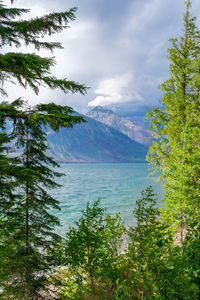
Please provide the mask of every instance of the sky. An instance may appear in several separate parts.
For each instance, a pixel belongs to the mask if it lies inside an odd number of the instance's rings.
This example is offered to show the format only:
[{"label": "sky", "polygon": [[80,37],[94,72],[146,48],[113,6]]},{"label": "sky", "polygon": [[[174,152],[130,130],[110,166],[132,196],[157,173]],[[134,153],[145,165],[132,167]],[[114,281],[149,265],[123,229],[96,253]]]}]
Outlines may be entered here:
[{"label": "sky", "polygon": [[[46,88],[41,88],[39,95],[35,95],[30,89],[24,90],[17,85],[5,84],[10,100],[22,96],[32,104],[53,102],[64,105],[69,105],[79,112],[84,113],[98,105],[111,108],[115,111],[130,118],[143,113],[160,104],[162,93],[157,86],[169,77],[169,63],[167,59],[167,50],[170,46],[169,39],[179,37],[182,33],[183,28],[184,0],[55,0],[15,0],[13,6],[32,9],[28,17],[34,17],[57,11],[65,11],[72,7],[78,7],[76,14],[76,20],[69,23],[70,28],[48,40],[63,42],[63,50],[56,50],[54,54],[57,64],[52,70],[57,77],[76,81],[90,87],[86,96],[78,94],[64,94],[60,90],[53,91]],[[200,12],[200,0],[192,0],[192,15],[198,16]],[[16,51],[36,53],[36,49],[24,47]],[[53,56],[48,52],[43,50],[38,53],[42,56]],[[15,51],[7,48],[2,51]]]}]

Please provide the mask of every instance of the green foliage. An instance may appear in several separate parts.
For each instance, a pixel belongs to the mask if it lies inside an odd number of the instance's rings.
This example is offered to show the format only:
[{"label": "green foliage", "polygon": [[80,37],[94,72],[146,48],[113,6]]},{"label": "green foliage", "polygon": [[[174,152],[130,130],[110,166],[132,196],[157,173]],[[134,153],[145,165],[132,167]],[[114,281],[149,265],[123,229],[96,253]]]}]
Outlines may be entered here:
[{"label": "green foliage", "polygon": [[[164,184],[165,192],[165,208],[161,210],[157,208],[155,196],[151,187],[142,192],[142,197],[138,200],[134,215],[137,221],[137,225],[129,229],[128,233],[130,240],[127,253],[120,255],[117,260],[113,260],[113,254],[117,253],[113,247],[107,247],[107,242],[102,225],[103,211],[97,210],[95,206],[90,210],[88,205],[84,216],[76,224],[76,228],[70,228],[65,246],[65,261],[68,268],[63,278],[65,287],[63,299],[111,299],[127,300],[132,299],[151,299],[164,300],[187,299],[196,300],[200,298],[200,272],[199,263],[200,259],[199,226],[200,217],[199,202],[200,176],[200,145],[199,141],[200,131],[199,74],[200,32],[190,14],[191,1],[186,1],[186,12],[184,18],[184,35],[179,40],[171,39],[172,46],[169,50],[170,72],[170,78],[160,86],[164,93],[161,108],[155,108],[149,115],[151,122],[151,129],[154,134],[154,141],[149,151],[148,160],[153,165],[154,171],[161,170],[161,178]],[[120,233],[119,227],[111,221],[107,228],[112,228],[108,236]],[[173,233],[178,227],[180,231],[180,239]],[[104,286],[109,282],[112,286],[111,293]],[[104,288],[100,296],[98,291],[103,281]],[[98,223],[92,223],[93,217],[97,217]],[[111,264],[108,262],[111,257]]]},{"label": "green foliage", "polygon": [[[54,170],[59,165],[46,155],[47,148],[45,131],[48,126],[56,132],[62,127],[69,127],[84,121],[82,117],[73,115],[73,111],[70,107],[53,104],[40,104],[32,108],[20,98],[11,103],[4,102],[0,104],[0,276],[0,299],[44,299],[48,297],[57,298],[48,294],[51,287],[56,283],[62,286],[60,299],[115,300],[143,299],[198,300],[200,296],[200,235],[199,216],[200,150],[199,69],[200,33],[195,24],[195,19],[190,16],[190,1],[186,1],[186,13],[184,17],[184,35],[180,40],[172,39],[172,47],[169,51],[170,69],[170,78],[160,86],[164,92],[161,108],[154,109],[149,115],[155,140],[150,148],[148,158],[155,170],[160,170],[165,187],[165,209],[160,220],[161,211],[157,206],[155,196],[151,187],[142,192],[142,197],[136,202],[137,208],[133,211],[138,225],[129,228],[128,233],[130,240],[126,254],[120,253],[121,244],[126,230],[118,212],[114,218],[105,214],[105,209],[100,206],[100,200],[95,201],[92,206],[88,203],[79,220],[75,222],[75,226],[69,228],[65,239],[61,239],[54,230],[60,221],[50,213],[53,208],[59,210],[59,202],[49,194],[50,189],[60,187],[53,179],[64,175]],[[0,2],[0,27],[1,47],[8,45],[20,47],[22,42],[28,45],[33,45],[37,50],[43,48],[51,50],[62,47],[60,43],[40,42],[42,35],[49,35],[59,32],[66,27],[69,21],[74,19],[75,8],[63,13],[53,13],[36,19],[15,21],[15,18],[29,11],[24,9],[8,8]],[[50,69],[55,63],[54,58],[42,58],[36,54],[10,53],[0,54],[0,79],[2,83],[6,80],[16,79],[23,87],[29,86],[38,94],[40,85],[46,85],[50,88],[60,88],[64,93],[68,91],[86,93],[86,87],[65,79],[58,79],[53,76]],[[181,228],[181,240],[177,242],[172,232],[177,224]],[[9,153],[14,151],[11,147],[11,142],[19,155],[9,158]],[[52,276],[59,264],[65,267]],[[11,123],[11,131],[6,131],[7,121]],[[5,96],[6,92],[2,87],[1,91]],[[183,230],[187,236],[183,240]]]},{"label": "green foliage", "polygon": [[[117,299],[132,299],[131,296],[135,299],[154,299],[155,289],[155,275],[156,273],[161,271],[162,265],[161,260],[166,251],[167,248],[172,241],[165,224],[160,223],[158,219],[159,211],[155,206],[156,202],[155,196],[151,187],[147,187],[146,191],[142,191],[142,198],[136,202],[136,208],[134,211],[134,216],[137,221],[137,225],[134,227],[130,227],[129,234],[131,241],[130,241],[127,255],[126,272],[126,278],[121,282],[119,279],[117,290]],[[154,270],[155,274],[152,271]]]},{"label": "green foliage", "polygon": [[75,227],[71,227],[67,233],[65,242],[60,250],[63,265],[66,265],[68,269],[64,277],[67,276],[66,281],[64,284],[63,293],[64,294],[63,299],[84,299],[85,296],[93,295],[93,297],[97,297],[99,293],[107,295],[111,295],[115,282],[119,275],[120,269],[120,263],[121,257],[119,254],[119,250],[124,232],[124,226],[118,213],[113,219],[111,216],[104,216],[105,209],[99,207],[100,201],[98,198],[91,207],[88,202],[85,210],[82,213],[82,217],[75,223]]},{"label": "green foliage", "polygon": [[153,299],[158,300],[167,299],[174,300],[178,299],[182,300],[185,299],[198,300],[200,295],[200,271],[199,266],[200,228],[197,223],[190,224],[186,233],[186,237],[181,246],[176,246],[177,242],[168,225],[159,219],[160,211],[157,207],[157,202],[151,186],[142,192],[142,196],[136,203],[136,207],[134,211],[134,216],[137,222],[136,226],[129,227],[128,234],[130,239],[127,252],[119,254],[121,239],[124,233],[124,227],[118,214],[113,219],[109,216],[104,216],[104,209],[99,206],[99,200],[95,202],[91,208],[88,203],[86,209],[83,213],[83,216],[75,223],[76,227],[71,227],[67,233],[66,240],[58,250],[57,255],[60,256],[62,265],[67,267],[58,271],[54,279],[61,283],[62,286],[60,299],[66,299],[73,300],[77,299],[87,300],[94,299],[98,300],[109,299],[121,300],[142,299],[146,300]]},{"label": "green foliage", "polygon": [[[73,111],[71,108],[53,104],[53,103],[41,105],[34,107],[27,107],[25,102],[19,99],[10,104],[3,103],[1,106],[1,117],[6,119],[8,115],[14,122],[13,134],[15,145],[20,154],[15,161],[15,167],[18,171],[14,175],[16,182],[15,188],[11,195],[6,191],[4,192],[6,201],[2,209],[2,213],[4,224],[3,240],[0,247],[1,260],[0,283],[2,288],[1,297],[7,299],[11,299],[15,295],[16,299],[33,299],[30,297],[40,297],[40,291],[48,289],[48,277],[57,263],[56,257],[54,257],[54,247],[62,240],[54,231],[55,227],[59,225],[59,220],[50,213],[51,209],[59,209],[59,202],[49,194],[49,190],[60,186],[53,179],[64,175],[49,168],[52,167],[58,167],[58,164],[45,154],[47,149],[45,128],[49,126],[54,130],[59,130],[60,127],[72,127],[73,124],[83,122],[83,117],[75,117],[71,115]],[[4,189],[11,182],[5,179]],[[6,176],[12,168],[7,165],[8,170]]]},{"label": "green foliage", "polygon": [[195,222],[191,224],[190,225],[187,230],[188,230],[186,237],[183,243],[182,265],[184,266],[187,271],[188,278],[189,278],[191,283],[191,287],[196,293],[196,299],[200,299],[200,263],[199,265],[200,259],[200,225]]},{"label": "green foliage", "polygon": [[174,245],[174,238],[168,225],[162,222],[158,218],[159,214],[159,210],[156,206],[155,196],[151,187],[142,192],[142,198],[137,201],[137,206],[134,211],[134,215],[137,221],[137,225],[129,230],[130,241],[123,274],[118,280],[115,294],[117,299],[147,299],[145,300],[154,299],[160,300],[169,299],[173,300],[178,299],[199,299],[199,293],[200,289],[199,280],[199,227],[195,229],[193,228],[192,232],[188,232],[182,247]]},{"label": "green foliage", "polygon": [[181,235],[183,241],[183,229],[194,217],[194,210],[198,220],[200,217],[199,205],[200,169],[200,145],[199,141],[200,131],[199,72],[200,32],[195,23],[195,18],[191,17],[190,12],[191,1],[186,1],[186,12],[184,18],[184,34],[179,40],[175,39],[171,39],[172,46],[169,50],[170,72],[170,78],[161,85],[161,88],[164,93],[162,100],[162,107],[153,109],[148,115],[151,120],[151,126],[150,128],[153,132],[155,140],[149,150],[148,160],[155,170],[161,171],[161,179],[163,180],[165,191],[165,204],[166,208],[164,216],[171,222],[181,228]]},{"label": "green foliage", "polygon": [[[68,11],[56,13],[52,13],[48,15],[27,20],[14,20],[18,17],[30,11],[26,9],[10,8],[3,5],[1,0],[0,5],[0,34],[1,42],[0,47],[7,46],[5,45],[20,47],[23,42],[26,46],[33,45],[37,51],[43,48],[52,51],[57,48],[62,48],[62,44],[55,42],[43,42],[42,40],[46,35],[50,36],[61,31],[66,28],[69,22],[74,20],[76,8],[73,8]],[[51,73],[50,68],[55,65],[55,58],[40,57],[39,55],[27,53],[11,53],[0,54],[0,76],[1,86],[7,80],[11,81],[15,78],[24,88],[29,86],[38,94],[40,85],[45,85],[49,88],[53,89],[58,88],[65,92],[71,91],[72,92],[79,92],[84,95],[87,89],[85,85],[81,85],[76,82],[65,79],[58,79]],[[1,87],[0,92],[5,95],[8,93]]]},{"label": "green foliage", "polygon": [[[82,117],[73,115],[73,111],[70,107],[56,105],[52,103],[38,105],[32,108],[20,98],[11,103],[5,102],[0,103],[0,219],[1,223],[0,236],[0,299],[43,299],[42,294],[50,289],[48,278],[57,264],[54,247],[62,240],[55,232],[55,226],[59,226],[59,220],[50,213],[52,209],[59,210],[59,202],[48,193],[52,189],[60,186],[53,179],[63,175],[51,168],[59,165],[46,155],[46,130],[48,126],[53,130],[58,130],[62,127],[73,127],[73,125],[84,121]],[[66,12],[54,13],[38,18],[28,20],[18,19],[24,14],[30,11],[26,9],[9,8],[0,1],[0,36],[1,42],[0,47],[9,46],[33,45],[37,51],[42,48],[52,51],[57,48],[62,48],[60,43],[42,42],[43,38],[62,31],[75,17],[75,7]],[[53,89],[58,88],[65,92],[74,92],[86,93],[86,87],[73,81],[56,78],[51,72],[51,67],[55,65],[55,59],[43,57],[35,54],[12,52],[0,54],[0,77],[1,85],[0,92],[4,95],[8,95],[2,86],[5,81],[16,81],[23,87],[31,87],[37,95],[41,85]],[[10,131],[6,130],[8,123],[11,127]],[[12,155],[8,156],[11,151]]]}]

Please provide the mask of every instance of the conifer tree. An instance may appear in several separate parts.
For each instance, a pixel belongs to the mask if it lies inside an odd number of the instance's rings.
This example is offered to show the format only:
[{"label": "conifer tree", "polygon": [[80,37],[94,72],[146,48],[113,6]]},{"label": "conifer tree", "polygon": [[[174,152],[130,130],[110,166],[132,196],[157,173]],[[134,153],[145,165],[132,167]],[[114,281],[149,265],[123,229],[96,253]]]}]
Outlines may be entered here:
[{"label": "conifer tree", "polygon": [[155,140],[149,150],[147,159],[153,166],[154,170],[161,170],[161,177],[164,181],[165,195],[166,216],[174,222],[177,222],[181,229],[181,239],[183,239],[183,228],[194,216],[199,219],[200,215],[199,205],[200,169],[200,146],[199,142],[200,130],[199,91],[199,78],[200,70],[199,66],[200,58],[200,32],[195,23],[196,18],[192,17],[190,13],[191,2],[186,0],[186,12],[184,16],[184,35],[179,39],[171,39],[172,46],[169,50],[170,72],[170,78],[160,86],[164,93],[162,100],[162,107],[153,109],[148,116],[151,120],[151,129],[154,133]]},{"label": "conifer tree", "polygon": [[[53,178],[63,175],[50,169],[49,166],[56,167],[58,164],[45,154],[45,150],[47,150],[44,127],[48,125],[52,130],[57,130],[61,127],[71,127],[73,124],[82,122],[82,117],[77,117],[71,116],[72,110],[68,107],[59,106],[52,103],[39,105],[21,110],[25,103],[20,100],[13,102],[13,113],[16,119],[15,125],[16,145],[21,154],[18,158],[18,195],[15,195],[14,205],[10,205],[5,211],[7,218],[5,224],[8,231],[7,235],[2,246],[1,265],[3,276],[1,283],[3,287],[3,291],[2,295],[12,299],[13,294],[18,299],[39,299],[42,297],[40,291],[44,292],[48,287],[48,283],[47,279],[52,270],[51,268],[57,263],[52,251],[60,239],[58,235],[53,231],[54,227],[59,224],[59,220],[50,213],[50,209],[59,209],[59,203],[47,192],[52,188],[58,187]],[[9,258],[6,252],[6,250],[9,254]],[[10,246],[11,252],[8,251]]]},{"label": "conifer tree", "polygon": [[[49,42],[43,42],[42,40],[45,35],[51,35],[60,32],[67,27],[69,21],[75,20],[75,14],[76,8],[73,8],[68,11],[58,13],[54,13],[33,19],[27,20],[14,20],[17,18],[30,11],[27,9],[11,8],[4,5],[2,0],[0,2],[0,47],[7,46],[15,46],[19,47],[24,44],[27,45],[33,45],[37,51],[43,48],[52,51],[57,48],[62,48],[61,43]],[[51,68],[55,63],[55,59],[51,57],[51,58],[42,57],[36,54],[15,52],[10,52],[8,53],[0,54],[0,93],[3,95],[8,95],[3,86],[5,81],[16,81],[25,88],[28,86],[32,88],[36,94],[38,94],[40,85],[46,85],[48,88],[53,89],[58,88],[67,93],[69,91],[73,93],[78,92],[85,94],[87,89],[84,85],[79,84],[75,82],[57,78],[51,73]],[[5,108],[3,104],[0,107],[1,126],[5,121],[5,117],[9,118],[9,107]],[[8,137],[1,133],[1,138],[0,143],[3,143]],[[3,169],[6,173],[6,168]]]},{"label": "conifer tree", "polygon": [[[73,110],[66,106],[61,106],[51,103],[46,105],[42,104],[32,107],[25,103],[21,98],[11,103],[4,102],[0,104],[0,198],[0,222],[1,226],[0,235],[0,299],[42,299],[44,290],[49,288],[47,281],[48,276],[56,262],[52,254],[52,249],[59,239],[58,235],[54,233],[55,226],[59,225],[59,220],[51,214],[51,209],[59,209],[59,203],[49,195],[49,189],[57,187],[54,177],[63,175],[49,168],[59,166],[44,153],[47,149],[45,129],[48,125],[53,130],[57,130],[61,127],[71,127],[75,124],[83,121],[82,117],[72,115]],[[41,37],[58,33],[67,27],[68,22],[75,19],[75,8],[65,12],[55,13],[29,20],[14,20],[30,10],[24,9],[8,8],[0,0],[0,47],[7,45],[20,47],[23,43],[34,46],[36,50],[43,48],[52,51],[57,48],[62,48],[60,43],[43,42]],[[55,63],[54,58],[43,58],[36,54],[13,52],[0,54],[0,67],[1,95],[7,95],[3,85],[5,80],[16,81],[25,88],[29,85],[37,95],[42,84],[52,89],[58,88],[65,92],[75,92],[86,93],[86,87],[73,81],[56,78],[51,72],[51,68]],[[7,157],[9,150],[8,144],[12,142],[17,150],[17,157]],[[12,130],[7,132],[5,126],[10,120]]]},{"label": "conifer tree", "polygon": [[[1,48],[6,45],[20,47],[23,43],[27,46],[31,45],[35,47],[36,50],[45,49],[52,51],[57,48],[62,48],[62,44],[55,42],[43,42],[42,40],[45,35],[51,35],[60,32],[67,27],[67,24],[71,21],[75,19],[75,14],[76,8],[73,8],[68,11],[58,13],[54,13],[33,19],[27,20],[16,20],[14,19],[30,11],[27,9],[9,8],[2,4],[0,0],[0,46]],[[59,88],[65,92],[81,92],[83,95],[86,91],[86,87],[75,82],[57,78],[51,73],[51,67],[55,65],[55,58],[50,58],[42,57],[38,55],[29,53],[9,52],[10,53],[0,54],[0,76],[1,86],[3,85],[4,81],[16,79],[19,84],[25,87],[30,86],[37,94],[39,91],[39,86],[44,85],[52,89]],[[6,95],[6,91],[1,87],[1,93]]]}]

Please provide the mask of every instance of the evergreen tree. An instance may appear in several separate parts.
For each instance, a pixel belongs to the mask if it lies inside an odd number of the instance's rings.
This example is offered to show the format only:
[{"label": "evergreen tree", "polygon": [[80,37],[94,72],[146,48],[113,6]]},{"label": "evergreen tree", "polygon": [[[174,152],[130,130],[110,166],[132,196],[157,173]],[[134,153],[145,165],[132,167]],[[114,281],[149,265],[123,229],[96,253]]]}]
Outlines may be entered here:
[{"label": "evergreen tree", "polygon": [[[57,130],[61,127],[70,127],[75,123],[80,123],[83,118],[71,116],[72,110],[68,107],[59,106],[52,103],[39,105],[22,110],[24,102],[20,100],[13,103],[13,114],[15,114],[16,120],[15,124],[16,146],[21,153],[18,157],[19,166],[17,179],[18,181],[18,195],[16,194],[14,204],[7,208],[4,214],[7,218],[5,223],[8,234],[2,246],[1,265],[4,275],[1,281],[3,288],[2,296],[5,296],[7,300],[14,295],[19,299],[39,299],[42,297],[40,292],[48,288],[48,277],[56,263],[52,250],[60,239],[58,235],[53,232],[55,226],[59,224],[59,220],[50,213],[50,209],[59,209],[59,203],[47,192],[52,188],[60,186],[52,179],[63,175],[50,169],[49,166],[56,167],[58,164],[45,154],[47,148],[44,127],[48,125],[52,130]],[[9,247],[12,251],[7,254]]]},{"label": "evergreen tree", "polygon": [[195,300],[199,299],[200,288],[199,259],[200,236],[199,233],[200,228],[195,221],[191,227],[187,227],[187,233],[182,245],[174,242],[174,236],[171,231],[170,227],[166,223],[159,219],[160,213],[155,196],[151,187],[147,187],[145,191],[142,191],[142,197],[136,201],[136,207],[133,212],[136,220],[136,225],[130,227],[128,233],[130,237],[130,241],[128,245],[128,251],[125,255],[124,276],[120,276],[118,280],[114,299],[120,300],[127,299],[144,299],[167,300],[165,299],[176,300],[191,299]]},{"label": "evergreen tree", "polygon": [[186,0],[186,12],[184,18],[184,34],[179,40],[175,39],[171,39],[172,47],[169,51],[170,71],[170,78],[160,86],[164,93],[162,100],[162,107],[154,109],[149,113],[148,117],[152,119],[150,129],[153,131],[155,140],[149,150],[148,159],[153,166],[154,170],[161,170],[161,177],[164,181],[165,195],[166,216],[173,222],[177,222],[181,229],[181,237],[183,240],[183,228],[194,216],[194,210],[197,218],[200,217],[199,205],[200,169],[200,146],[199,142],[200,130],[199,89],[199,84],[200,32],[195,23],[195,18],[191,17],[190,12],[191,2]]},{"label": "evergreen tree", "polygon": [[[9,8],[2,4],[0,0],[0,44],[1,48],[6,45],[20,47],[23,43],[26,45],[33,45],[36,50],[45,49],[52,51],[57,48],[62,48],[61,43],[51,42],[44,42],[40,40],[46,35],[52,36],[51,35],[60,32],[67,27],[68,22],[75,19],[75,14],[76,8],[73,8],[68,11],[58,13],[54,13],[33,19],[29,20],[21,20],[15,21],[15,18],[29,12],[27,9]],[[39,86],[44,85],[52,89],[59,88],[65,92],[71,91],[72,92],[81,92],[83,95],[86,91],[86,87],[73,81],[68,81],[65,79],[57,79],[51,72],[51,67],[55,65],[55,58],[45,58],[35,54],[10,52],[4,54],[0,54],[0,76],[1,86],[3,85],[4,81],[16,79],[21,86],[25,87],[30,86],[37,94],[39,91]],[[1,87],[1,93],[6,94],[6,91]]]},{"label": "evergreen tree", "polygon": [[[33,45],[38,50],[42,48],[52,51],[57,48],[62,48],[61,43],[49,42],[43,42],[42,39],[45,35],[51,35],[60,32],[67,27],[69,21],[74,20],[76,8],[73,8],[68,11],[58,13],[54,13],[33,19],[27,20],[14,20],[17,18],[30,11],[28,9],[10,8],[6,6],[0,0],[0,47],[7,46],[15,46],[20,47],[23,43],[26,45]],[[65,92],[79,92],[85,95],[86,91],[86,87],[75,82],[56,78],[51,72],[51,68],[55,63],[55,59],[43,57],[35,54],[14,52],[10,52],[8,53],[0,54],[0,91],[2,95],[7,95],[3,85],[5,81],[12,81],[17,80],[19,84],[25,88],[28,86],[32,88],[35,92],[37,94],[41,85],[45,85],[49,88],[53,89],[58,88]],[[5,122],[5,118],[11,118],[15,119],[14,116],[9,114],[9,107],[5,107],[2,102],[0,106],[1,130]],[[1,132],[0,141],[2,145],[10,139],[6,133]],[[4,175],[1,171],[1,176],[7,176],[5,172],[9,172],[9,168],[2,169],[2,165],[0,170],[4,170]],[[6,159],[4,154],[1,158],[0,163],[3,163],[2,158]]]},{"label": "evergreen tree", "polygon": [[[53,232],[55,226],[59,225],[59,220],[51,214],[51,209],[59,209],[59,203],[49,195],[49,189],[57,187],[54,177],[63,175],[49,168],[59,166],[44,153],[47,149],[45,132],[47,125],[53,130],[57,130],[61,127],[71,127],[75,124],[83,121],[82,117],[72,115],[73,110],[66,106],[59,106],[52,103],[46,105],[42,104],[30,108],[23,100],[19,99],[11,103],[1,102],[0,107],[0,192],[0,220],[1,224],[0,237],[0,299],[42,299],[42,291],[49,288],[47,282],[48,276],[56,262],[52,254],[52,249],[59,239],[58,235]],[[29,20],[14,20],[30,10],[25,9],[9,8],[0,2],[0,31],[1,47],[6,45],[20,47],[22,43],[34,46],[36,50],[43,48],[52,51],[57,48],[62,48],[60,43],[43,42],[40,38],[46,35],[51,35],[59,32],[66,28],[69,21],[74,20],[75,7],[65,12],[55,13]],[[43,58],[36,54],[11,53],[0,54],[0,65],[1,95],[7,94],[3,86],[4,80],[16,81],[25,88],[29,85],[37,95],[42,84],[52,89],[59,88],[64,92],[75,92],[86,93],[86,87],[75,82],[57,78],[52,74],[50,69],[55,63],[54,58]],[[17,158],[7,157],[9,150],[8,144],[12,142],[17,150]],[[11,121],[11,132],[6,131],[7,121]]]}]

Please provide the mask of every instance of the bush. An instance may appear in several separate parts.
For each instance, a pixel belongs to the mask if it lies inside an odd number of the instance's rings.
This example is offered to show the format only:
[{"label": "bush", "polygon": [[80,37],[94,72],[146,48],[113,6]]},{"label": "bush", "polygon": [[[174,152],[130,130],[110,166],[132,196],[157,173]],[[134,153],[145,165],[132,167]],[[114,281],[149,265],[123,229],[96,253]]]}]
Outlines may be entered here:
[{"label": "bush", "polygon": [[[119,252],[125,228],[119,213],[114,217],[107,215],[105,217],[105,209],[100,207],[100,198],[91,206],[88,202],[85,210],[82,213],[82,217],[76,222],[74,227],[70,227],[66,235],[66,240],[62,246],[62,262],[67,268],[63,282],[63,299],[85,299],[85,296],[89,297],[89,295],[94,297],[90,299],[94,299],[101,293],[101,299],[112,299],[107,297],[111,297],[115,283],[120,273],[120,264],[121,256]],[[103,293],[106,298],[102,298]]]}]

